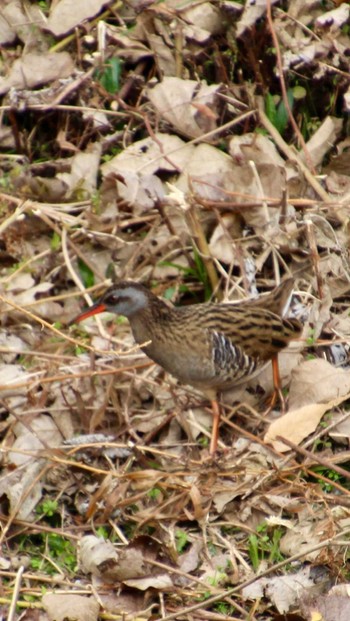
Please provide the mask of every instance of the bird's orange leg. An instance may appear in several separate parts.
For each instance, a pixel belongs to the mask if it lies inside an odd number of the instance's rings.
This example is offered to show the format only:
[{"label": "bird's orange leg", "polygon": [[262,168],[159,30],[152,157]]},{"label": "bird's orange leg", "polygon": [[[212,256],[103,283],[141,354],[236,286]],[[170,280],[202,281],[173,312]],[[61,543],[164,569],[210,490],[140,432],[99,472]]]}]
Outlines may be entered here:
[{"label": "bird's orange leg", "polygon": [[212,457],[216,453],[217,449],[218,441],[219,428],[220,418],[220,408],[219,404],[217,400],[211,400],[212,413],[213,417],[213,421],[211,437],[209,453]]},{"label": "bird's orange leg", "polygon": [[278,359],[278,355],[275,355],[272,359],[272,366],[273,378],[274,392],[271,400],[270,407],[271,409],[275,404],[278,397],[281,404],[281,411],[284,412],[285,410],[285,402],[281,387],[281,382],[279,370]]}]

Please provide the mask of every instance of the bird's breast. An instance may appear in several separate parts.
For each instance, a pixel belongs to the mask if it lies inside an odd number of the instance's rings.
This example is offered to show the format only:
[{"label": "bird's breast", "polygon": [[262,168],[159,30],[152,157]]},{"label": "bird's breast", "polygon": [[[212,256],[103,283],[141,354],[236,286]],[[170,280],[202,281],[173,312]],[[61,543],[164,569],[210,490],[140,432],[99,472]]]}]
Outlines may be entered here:
[{"label": "bird's breast", "polygon": [[186,329],[186,321],[175,325],[173,321],[166,326],[162,323],[158,325],[152,321],[151,329],[145,320],[138,319],[131,322],[134,338],[148,356],[168,372],[184,383],[189,384],[204,390],[211,387],[224,390],[231,387],[256,370],[260,364],[259,359],[245,354],[243,349],[235,344],[221,333],[193,324],[190,329]]}]

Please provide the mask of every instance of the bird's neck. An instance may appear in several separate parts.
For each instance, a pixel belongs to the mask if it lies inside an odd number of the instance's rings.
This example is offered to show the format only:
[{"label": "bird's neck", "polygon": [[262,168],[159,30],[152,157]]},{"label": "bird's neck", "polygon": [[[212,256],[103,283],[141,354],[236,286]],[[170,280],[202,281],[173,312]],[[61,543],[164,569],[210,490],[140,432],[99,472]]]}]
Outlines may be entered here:
[{"label": "bird's neck", "polygon": [[147,305],[129,317],[130,324],[135,340],[138,344],[142,344],[148,341],[152,341],[154,337],[158,337],[160,333],[166,329],[166,325],[174,320],[173,316],[176,311],[170,307],[164,302],[156,297],[152,297]]}]

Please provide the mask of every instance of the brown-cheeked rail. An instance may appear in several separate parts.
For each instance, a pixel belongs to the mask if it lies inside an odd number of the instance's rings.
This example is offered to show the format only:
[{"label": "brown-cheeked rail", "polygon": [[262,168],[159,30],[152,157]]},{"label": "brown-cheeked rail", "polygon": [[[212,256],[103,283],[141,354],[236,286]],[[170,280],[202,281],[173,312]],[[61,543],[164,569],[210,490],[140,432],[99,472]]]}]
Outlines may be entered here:
[{"label": "brown-cheeked rail", "polygon": [[275,394],[281,394],[280,379],[278,365],[278,353],[301,334],[302,326],[298,320],[283,317],[291,299],[294,281],[289,277],[271,292],[256,299],[227,303],[206,303],[175,307],[171,307],[145,287],[135,282],[123,281],[112,285],[96,303],[76,317],[72,323],[76,323],[96,314],[106,311],[127,317],[135,340],[150,358],[185,384],[189,384],[203,392],[211,400],[213,419],[210,447],[210,455],[214,454],[217,448],[220,411],[217,399],[218,393],[232,388],[250,378],[268,361],[272,361],[273,377]]}]

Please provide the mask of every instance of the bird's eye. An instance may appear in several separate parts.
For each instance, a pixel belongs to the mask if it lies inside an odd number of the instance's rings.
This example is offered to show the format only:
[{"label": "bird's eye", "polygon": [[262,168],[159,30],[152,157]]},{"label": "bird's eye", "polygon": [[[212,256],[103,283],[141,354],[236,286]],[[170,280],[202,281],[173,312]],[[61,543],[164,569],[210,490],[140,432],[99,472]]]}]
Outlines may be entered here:
[{"label": "bird's eye", "polygon": [[114,306],[118,304],[120,300],[120,299],[119,295],[115,294],[109,294],[105,299],[105,303],[107,303],[109,305]]}]

